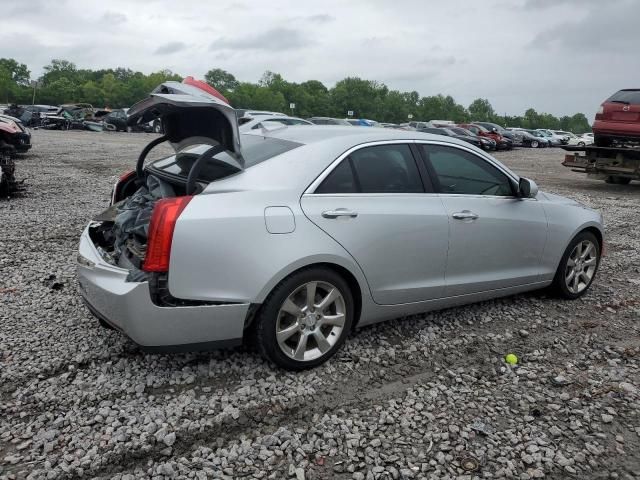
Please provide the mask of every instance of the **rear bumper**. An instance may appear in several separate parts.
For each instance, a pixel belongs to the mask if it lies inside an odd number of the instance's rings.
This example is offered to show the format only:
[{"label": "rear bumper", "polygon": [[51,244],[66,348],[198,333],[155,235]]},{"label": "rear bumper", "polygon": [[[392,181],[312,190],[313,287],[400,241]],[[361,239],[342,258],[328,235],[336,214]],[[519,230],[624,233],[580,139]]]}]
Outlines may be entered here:
[{"label": "rear bumper", "polygon": [[244,325],[250,304],[244,303],[179,307],[159,307],[152,302],[147,282],[126,282],[128,271],[108,264],[100,257],[85,228],[80,240],[78,270],[79,291],[92,314],[116,328],[146,350],[159,351],[186,351],[226,347],[241,344],[243,335]]},{"label": "rear bumper", "polygon": [[629,137],[637,139],[640,139],[640,122],[635,123],[629,122],[622,122],[595,120],[592,130],[595,135],[605,135],[615,137]]}]

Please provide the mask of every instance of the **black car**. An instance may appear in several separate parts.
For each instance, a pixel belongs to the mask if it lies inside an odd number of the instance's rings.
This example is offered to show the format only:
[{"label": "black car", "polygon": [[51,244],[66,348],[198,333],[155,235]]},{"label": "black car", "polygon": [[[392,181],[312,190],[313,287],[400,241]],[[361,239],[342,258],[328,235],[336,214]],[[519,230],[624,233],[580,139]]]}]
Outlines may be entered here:
[{"label": "black car", "polygon": [[[472,132],[461,127],[453,126],[451,127],[447,127],[447,129],[458,135],[460,139],[466,141],[475,145],[484,150],[496,150],[497,145],[495,141],[489,138],[476,135]],[[479,145],[474,142],[474,140],[478,141]]]},{"label": "black car", "polygon": [[527,130],[521,129],[516,131],[522,136],[522,146],[534,148],[545,148],[549,146],[549,142],[547,138],[539,132],[532,130]]},{"label": "black car", "polygon": [[482,148],[481,141],[477,137],[473,137],[465,135],[458,134],[452,130],[447,128],[442,128],[429,127],[417,129],[421,132],[447,136],[470,143],[479,148]]},{"label": "black car", "polygon": [[103,122],[105,126],[105,129],[112,131],[120,131],[127,132],[127,116],[124,110],[114,110],[107,114],[103,118]]}]

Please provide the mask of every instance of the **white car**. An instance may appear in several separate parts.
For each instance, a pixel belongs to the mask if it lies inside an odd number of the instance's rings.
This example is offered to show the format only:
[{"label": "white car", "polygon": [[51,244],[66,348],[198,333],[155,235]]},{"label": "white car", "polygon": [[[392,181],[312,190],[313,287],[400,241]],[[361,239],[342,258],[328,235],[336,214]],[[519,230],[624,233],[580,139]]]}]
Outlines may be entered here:
[{"label": "white car", "polygon": [[244,133],[252,130],[256,130],[263,127],[265,123],[276,123],[289,126],[298,125],[314,125],[313,123],[300,118],[278,115],[270,116],[262,115],[255,118],[243,117],[239,120],[239,131]]},{"label": "white car", "polygon": [[579,146],[583,146],[592,145],[594,142],[594,138],[592,133],[586,133],[579,136],[574,136],[574,138],[570,138],[569,141],[568,145]]}]

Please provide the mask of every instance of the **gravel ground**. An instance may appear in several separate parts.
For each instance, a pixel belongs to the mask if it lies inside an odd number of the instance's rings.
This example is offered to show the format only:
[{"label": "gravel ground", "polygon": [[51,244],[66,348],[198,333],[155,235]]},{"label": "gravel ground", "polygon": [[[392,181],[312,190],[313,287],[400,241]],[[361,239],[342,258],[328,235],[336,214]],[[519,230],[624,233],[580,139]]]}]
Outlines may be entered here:
[{"label": "gravel ground", "polygon": [[[107,205],[110,189],[117,176],[134,165],[135,157],[152,135],[35,131],[33,152],[18,161],[18,176],[28,178],[28,192],[0,205],[0,478],[268,478],[272,479],[547,478],[640,478],[640,240],[638,236],[640,185],[608,185],[561,167],[562,150],[517,150],[496,156],[549,191],[566,195],[603,211],[606,220],[608,253],[591,291],[578,302],[559,301],[539,292],[392,321],[357,331],[334,360],[315,370],[296,374],[276,370],[252,352],[241,349],[203,354],[145,355],[119,334],[101,328],[82,304],[76,292],[74,263],[78,238],[88,219]],[[518,367],[507,366],[501,358],[511,351],[521,357]]]}]

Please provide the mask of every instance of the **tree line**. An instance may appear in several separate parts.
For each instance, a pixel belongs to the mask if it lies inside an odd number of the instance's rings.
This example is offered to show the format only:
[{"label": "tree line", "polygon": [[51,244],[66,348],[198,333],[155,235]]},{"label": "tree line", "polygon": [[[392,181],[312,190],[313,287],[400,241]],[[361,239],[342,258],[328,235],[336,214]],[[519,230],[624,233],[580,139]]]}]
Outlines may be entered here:
[{"label": "tree line", "polygon": [[[229,72],[216,68],[206,72],[205,80],[229,99],[233,107],[283,112],[302,117],[321,116],[345,118],[350,110],[355,117],[395,123],[407,122],[410,115],[416,120],[488,121],[511,127],[560,129],[580,133],[592,131],[588,120],[583,113],[558,117],[529,108],[521,115],[511,116],[498,114],[487,99],[479,98],[466,107],[456,102],[453,97],[439,94],[421,97],[417,91],[405,92],[389,89],[384,83],[355,77],[343,78],[330,89],[318,80],[310,80],[300,83],[286,81],[280,74],[267,71],[257,83],[239,81]],[[68,60],[55,59],[45,66],[43,76],[33,80],[27,66],[13,59],[0,58],[0,100],[7,103],[38,104],[89,103],[95,106],[117,108],[128,107],[147,96],[150,91],[165,80],[182,81],[181,76],[167,69],[147,74],[124,68],[91,70],[79,68]],[[31,81],[37,81],[35,91]],[[292,111],[290,104],[296,104]]]}]

